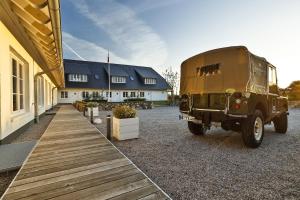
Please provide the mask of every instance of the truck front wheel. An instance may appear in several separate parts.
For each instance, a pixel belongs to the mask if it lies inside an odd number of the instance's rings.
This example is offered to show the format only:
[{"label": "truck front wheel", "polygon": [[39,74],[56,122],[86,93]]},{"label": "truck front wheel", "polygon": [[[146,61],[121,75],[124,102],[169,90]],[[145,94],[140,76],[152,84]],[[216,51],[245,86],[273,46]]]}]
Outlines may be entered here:
[{"label": "truck front wheel", "polygon": [[278,133],[283,133],[283,134],[287,132],[288,122],[287,115],[288,114],[284,113],[279,116],[274,118],[273,123],[274,123],[275,131]]},{"label": "truck front wheel", "polygon": [[203,135],[205,133],[205,129],[204,129],[202,124],[198,124],[191,121],[188,121],[188,127],[191,133],[193,133],[195,135]]},{"label": "truck front wheel", "polygon": [[262,112],[259,110],[255,110],[254,114],[249,116],[242,123],[242,137],[244,142],[246,146],[254,148],[257,148],[261,143],[263,139],[264,133],[264,120]]}]

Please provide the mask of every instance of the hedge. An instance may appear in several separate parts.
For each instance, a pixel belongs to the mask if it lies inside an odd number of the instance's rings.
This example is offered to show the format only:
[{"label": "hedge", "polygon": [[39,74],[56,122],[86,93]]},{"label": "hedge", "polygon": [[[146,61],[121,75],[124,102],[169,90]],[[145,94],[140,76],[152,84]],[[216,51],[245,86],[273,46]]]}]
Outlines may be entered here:
[{"label": "hedge", "polygon": [[129,99],[125,99],[124,102],[135,102],[146,101],[146,99],[144,98],[127,98]]}]

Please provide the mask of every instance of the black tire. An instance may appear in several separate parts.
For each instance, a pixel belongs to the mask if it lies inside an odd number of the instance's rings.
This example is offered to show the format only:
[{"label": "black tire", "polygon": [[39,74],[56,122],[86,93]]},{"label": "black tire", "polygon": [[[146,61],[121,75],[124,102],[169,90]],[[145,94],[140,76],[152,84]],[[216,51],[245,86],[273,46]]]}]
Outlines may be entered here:
[{"label": "black tire", "polygon": [[[249,116],[242,123],[242,137],[245,145],[252,148],[256,148],[259,147],[263,139],[264,133],[264,118],[262,112],[259,110],[255,110],[254,114]],[[257,125],[261,123],[261,126]],[[258,126],[260,127],[256,129],[255,127],[259,127]]]},{"label": "black tire", "polygon": [[279,133],[285,134],[287,132],[288,124],[288,120],[287,115],[288,114],[284,113],[279,116],[274,118],[273,122],[274,124],[275,130],[278,134]]},{"label": "black tire", "polygon": [[222,122],[221,124],[221,128],[226,131],[232,130],[231,129],[231,124],[230,123],[225,121],[226,122]]},{"label": "black tire", "polygon": [[188,127],[191,133],[193,133],[195,135],[203,135],[205,133],[205,129],[204,129],[202,124],[198,124],[191,121],[188,121]]}]

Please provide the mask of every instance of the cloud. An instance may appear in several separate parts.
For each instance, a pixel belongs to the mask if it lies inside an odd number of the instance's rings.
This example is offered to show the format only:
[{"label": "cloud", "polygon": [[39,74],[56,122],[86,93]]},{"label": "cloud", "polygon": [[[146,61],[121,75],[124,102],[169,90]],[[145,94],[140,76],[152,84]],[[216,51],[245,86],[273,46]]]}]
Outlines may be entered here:
[{"label": "cloud", "polygon": [[168,55],[166,45],[159,35],[152,30],[145,22],[138,18],[136,14],[133,10],[126,6],[113,0],[107,0],[89,1],[82,0],[78,1],[71,1],[74,5],[80,14],[84,16],[94,23],[96,27],[106,32],[115,45],[122,50],[127,52],[126,60],[132,64],[141,65],[155,66],[164,64]]},{"label": "cloud", "polygon": [[142,1],[136,1],[134,5],[133,6],[135,11],[139,13],[147,11],[152,11],[154,9],[160,8],[167,7],[171,5],[176,4],[180,2],[183,2],[183,0],[150,0],[144,0]]},{"label": "cloud", "polygon": [[[107,50],[93,43],[76,37],[66,32],[62,32],[63,40],[67,49],[64,49],[64,54],[67,54],[64,56],[73,59],[82,59],[82,58],[89,61],[92,61],[107,62]],[[111,60],[112,60],[116,63],[123,63],[125,64],[129,62],[111,52],[110,53]],[[68,46],[72,48],[72,50],[67,47]]]}]

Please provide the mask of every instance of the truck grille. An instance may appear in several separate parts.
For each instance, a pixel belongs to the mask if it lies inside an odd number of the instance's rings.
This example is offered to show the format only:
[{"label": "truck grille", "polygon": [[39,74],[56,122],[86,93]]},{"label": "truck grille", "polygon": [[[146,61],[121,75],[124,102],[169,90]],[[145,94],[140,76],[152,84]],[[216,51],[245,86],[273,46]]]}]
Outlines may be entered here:
[{"label": "truck grille", "polygon": [[192,95],[193,108],[206,109],[225,109],[226,103],[226,98],[225,94],[196,94]]}]

